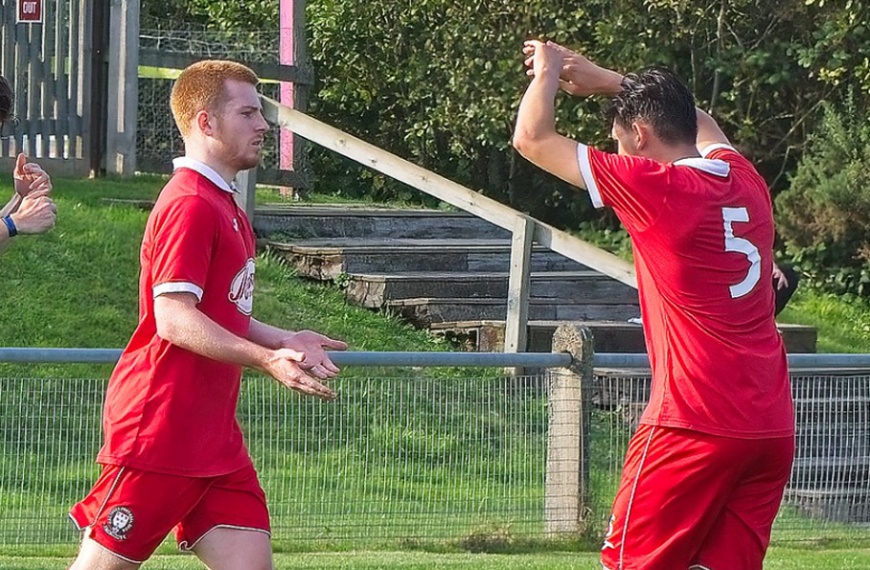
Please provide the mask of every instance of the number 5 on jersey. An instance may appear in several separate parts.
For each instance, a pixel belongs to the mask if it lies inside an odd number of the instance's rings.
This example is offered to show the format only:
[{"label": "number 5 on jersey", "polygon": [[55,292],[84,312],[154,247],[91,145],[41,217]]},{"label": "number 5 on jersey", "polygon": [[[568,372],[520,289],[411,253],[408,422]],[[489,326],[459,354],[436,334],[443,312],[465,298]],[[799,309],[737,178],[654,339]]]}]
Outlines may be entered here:
[{"label": "number 5 on jersey", "polygon": [[729,287],[732,298],[739,298],[749,293],[760,280],[760,271],[761,259],[758,249],[749,240],[735,236],[732,224],[736,222],[749,222],[749,215],[746,207],[723,207],[722,212],[724,224],[725,252],[738,252],[744,254],[750,262],[750,266],[746,275],[742,281]]}]

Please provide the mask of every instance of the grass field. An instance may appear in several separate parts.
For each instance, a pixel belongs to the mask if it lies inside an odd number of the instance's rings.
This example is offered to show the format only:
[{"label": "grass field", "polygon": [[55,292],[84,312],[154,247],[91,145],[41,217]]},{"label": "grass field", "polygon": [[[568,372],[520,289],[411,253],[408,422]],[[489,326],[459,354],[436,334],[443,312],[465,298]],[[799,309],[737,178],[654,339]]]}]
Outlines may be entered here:
[{"label": "grass field", "polygon": [[[343,408],[327,417],[303,405],[290,411],[286,395],[253,389],[254,413],[263,422],[247,424],[259,466],[279,482],[289,473],[304,473],[302,486],[269,489],[282,518],[327,521],[321,527],[297,531],[299,541],[277,546],[297,550],[341,550],[332,553],[288,552],[277,554],[278,568],[531,568],[597,568],[595,552],[546,552],[561,546],[538,544],[531,553],[527,542],[501,539],[519,533],[498,521],[476,534],[462,526],[496,497],[514,493],[513,500],[540,508],[544,443],[537,431],[511,433],[507,427],[521,420],[526,426],[543,425],[547,410],[534,397],[511,418],[493,372],[441,370],[413,391],[383,381],[384,371],[347,371],[348,376],[375,376],[371,385],[344,389]],[[135,325],[139,242],[148,213],[130,205],[108,205],[103,198],[153,199],[163,182],[155,176],[128,180],[55,180],[59,226],[47,236],[18,238],[2,260],[7,279],[0,280],[0,295],[8,302],[0,315],[0,344],[5,346],[122,347]],[[69,501],[68,489],[93,478],[92,451],[95,442],[55,445],[72,436],[68,416],[52,418],[51,405],[58,405],[51,378],[106,378],[110,367],[86,365],[0,366],[0,378],[46,378],[12,397],[11,384],[0,385],[0,441],[5,461],[0,460],[0,512],[6,517],[14,504],[32,505],[34,517],[56,512],[59,521]],[[347,305],[338,289],[299,281],[276,258],[264,253],[258,259],[255,316],[286,328],[312,328],[349,341],[352,350],[447,350],[450,346],[391,317]],[[801,289],[783,319],[819,326],[819,347],[838,352],[870,352],[870,319],[867,305]],[[766,568],[870,568],[867,534],[807,524],[796,516],[787,520],[802,548],[774,548]],[[411,550],[396,552],[397,540],[373,540],[370,546],[324,539],[324,529],[346,521],[349,511],[376,536],[380,526],[408,517],[433,515],[413,511],[426,501],[430,504],[463,505],[461,516],[450,520],[449,508],[431,522],[462,529],[457,539],[403,543]],[[76,537],[67,531],[52,540],[20,547],[0,546],[0,569],[64,568]],[[615,483],[613,462],[621,460],[622,444],[604,441],[594,450],[598,473],[595,492],[606,495]],[[145,568],[200,568],[190,557],[163,555]],[[59,427],[36,440],[40,453],[30,453],[22,444],[24,434],[46,433],[46,421]],[[329,496],[340,509],[291,502],[293,496],[314,497]],[[426,421],[411,423],[391,411],[414,405]],[[397,514],[372,520],[372,506],[393,504]],[[441,390],[453,390],[443,401],[461,400],[469,406],[451,411],[441,406]],[[366,445],[322,445],[326,440],[370,442],[378,456],[367,455]],[[78,411],[96,434],[99,413],[95,409]],[[45,472],[43,482],[28,482],[28,473]],[[276,192],[263,192],[257,200],[280,200]],[[570,545],[574,550],[592,547],[583,539]],[[416,378],[418,370],[389,371]],[[450,552],[420,552],[435,545]],[[461,550],[484,549],[490,554],[470,554]],[[2,408],[4,402],[18,402],[16,409]],[[49,468],[46,457],[64,463]],[[509,556],[492,553],[500,550],[513,550]],[[87,390],[102,390],[98,381]],[[460,483],[448,478],[462,473]],[[19,558],[36,552],[40,558]]]},{"label": "grass field", "polygon": [[[425,553],[415,552],[355,551],[336,553],[311,553],[275,554],[275,568],[282,570],[538,570],[601,570],[596,553],[557,552],[553,553],[518,554]],[[848,550],[817,548],[811,549],[795,549],[774,547],[769,551],[765,564],[765,570],[865,570],[870,567],[870,550]],[[13,557],[0,555],[0,567],[4,570],[63,570],[70,559],[63,556],[35,557]],[[149,570],[202,570],[202,565],[191,556],[175,555],[161,555],[153,558],[143,567]]]}]

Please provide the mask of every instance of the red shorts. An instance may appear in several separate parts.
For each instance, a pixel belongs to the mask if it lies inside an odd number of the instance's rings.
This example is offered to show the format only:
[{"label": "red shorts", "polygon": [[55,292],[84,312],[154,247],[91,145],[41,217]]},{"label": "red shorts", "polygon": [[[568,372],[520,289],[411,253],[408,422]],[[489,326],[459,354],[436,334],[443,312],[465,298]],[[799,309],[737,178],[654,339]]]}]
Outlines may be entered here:
[{"label": "red shorts", "polygon": [[630,441],[623,472],[601,557],[604,567],[611,570],[670,570],[694,568],[712,570],[760,570],[770,539],[771,528],[789,478],[794,454],[794,437],[743,439],[717,436],[687,430],[641,425]]},{"label": "red shorts", "polygon": [[87,535],[107,550],[130,562],[140,563],[148,559],[174,527],[179,548],[190,551],[207,532],[217,527],[229,527],[270,533],[269,517],[264,493],[258,481],[256,472],[252,466],[219,477],[199,478],[168,475],[106,464],[95,486],[84,499],[71,508],[70,517],[80,530],[86,529]]}]

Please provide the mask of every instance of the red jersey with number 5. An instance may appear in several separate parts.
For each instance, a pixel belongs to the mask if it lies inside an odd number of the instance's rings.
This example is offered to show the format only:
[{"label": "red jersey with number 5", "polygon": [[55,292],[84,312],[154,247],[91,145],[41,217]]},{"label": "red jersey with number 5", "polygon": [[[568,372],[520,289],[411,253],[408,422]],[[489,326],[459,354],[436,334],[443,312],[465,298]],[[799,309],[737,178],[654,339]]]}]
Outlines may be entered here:
[{"label": "red jersey with number 5", "polygon": [[666,164],[643,158],[605,153],[581,144],[578,149],[579,168],[595,206],[611,206],[632,237],[643,326],[652,369],[652,395],[640,422],[733,437],[776,437],[794,434],[794,413],[784,346],[774,320],[774,292],[772,286],[774,228],[771,200],[765,182],[749,161],[728,145],[714,145],[705,150],[705,157],[689,158]]}]

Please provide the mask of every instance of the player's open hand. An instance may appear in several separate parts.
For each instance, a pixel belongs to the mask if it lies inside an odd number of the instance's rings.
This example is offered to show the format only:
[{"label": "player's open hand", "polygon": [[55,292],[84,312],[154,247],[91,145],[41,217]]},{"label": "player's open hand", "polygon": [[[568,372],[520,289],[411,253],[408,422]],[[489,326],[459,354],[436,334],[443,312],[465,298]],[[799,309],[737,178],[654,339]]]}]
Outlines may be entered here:
[{"label": "player's open hand", "polygon": [[304,358],[299,364],[301,368],[313,376],[320,379],[327,379],[336,376],[341,370],[331,361],[326,350],[346,350],[348,346],[345,342],[331,338],[316,332],[308,330],[303,330],[292,334],[281,342],[282,347],[289,348],[304,354]]},{"label": "player's open hand", "polygon": [[301,367],[301,363],[305,360],[305,354],[288,348],[282,348],[275,351],[270,359],[266,362],[265,369],[268,373],[285,386],[300,393],[326,400],[332,400],[336,398],[336,393],[318,380]]},{"label": "player's open hand", "polygon": [[23,153],[19,153],[16,159],[13,175],[15,190],[20,196],[24,197],[31,193],[43,190],[50,191],[52,187],[50,176],[37,164],[28,162],[26,157]]},{"label": "player's open hand", "polygon": [[31,192],[25,196],[15,213],[11,215],[12,220],[16,227],[18,232],[24,234],[34,234],[46,232],[55,226],[57,212],[57,206],[49,196],[49,189],[43,189]]}]

